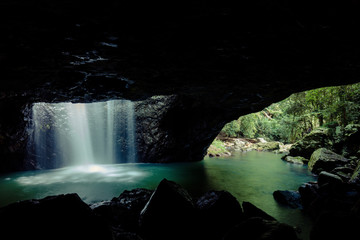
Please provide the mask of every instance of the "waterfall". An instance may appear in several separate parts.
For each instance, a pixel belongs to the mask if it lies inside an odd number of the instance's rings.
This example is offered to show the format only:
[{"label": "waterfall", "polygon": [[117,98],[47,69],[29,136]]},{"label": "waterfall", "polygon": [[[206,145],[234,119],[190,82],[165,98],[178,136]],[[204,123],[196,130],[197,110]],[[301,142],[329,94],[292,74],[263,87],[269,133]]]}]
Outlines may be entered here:
[{"label": "waterfall", "polygon": [[87,104],[79,103],[58,103],[54,104],[44,103],[35,103],[32,108],[32,121],[31,132],[32,140],[29,145],[29,151],[32,159],[36,160],[37,167],[44,169],[75,165],[96,164],[107,164],[131,162],[136,162],[137,157],[136,138],[136,127],[134,106],[133,102],[126,100],[114,100],[112,101],[91,103]]}]

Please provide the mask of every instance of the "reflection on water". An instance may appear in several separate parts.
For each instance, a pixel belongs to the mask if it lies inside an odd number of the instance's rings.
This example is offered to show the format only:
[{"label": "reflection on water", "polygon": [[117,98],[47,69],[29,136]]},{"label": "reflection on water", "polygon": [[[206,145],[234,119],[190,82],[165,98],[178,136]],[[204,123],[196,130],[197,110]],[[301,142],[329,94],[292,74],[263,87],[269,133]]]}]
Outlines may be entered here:
[{"label": "reflection on water", "polygon": [[117,165],[88,165],[82,166],[70,167],[42,172],[36,175],[24,176],[16,178],[15,181],[21,185],[34,185],[47,185],[60,183],[62,184],[85,183],[90,183],[88,182],[97,183],[106,182],[110,183],[123,182],[132,182],[137,180],[137,178],[146,175],[146,172],[137,170],[135,167],[127,164]]},{"label": "reflection on water", "polygon": [[251,202],[279,220],[279,221],[302,227],[305,235],[308,231],[309,221],[299,210],[291,209],[280,205],[274,201],[272,194],[275,190],[296,190],[304,182],[315,180],[305,166],[291,164],[281,161],[280,156],[271,153],[259,152],[253,152],[239,154],[227,159],[215,158],[193,163],[153,164],[130,163],[124,164],[75,166],[52,170],[45,170],[21,172],[0,176],[0,207],[12,202],[25,199],[40,198],[50,195],[75,192],[87,203],[111,199],[127,189],[144,188],[154,189],[163,178],[175,181],[187,189],[193,196],[197,197],[209,190],[226,190],[233,194],[240,202],[245,201]]}]

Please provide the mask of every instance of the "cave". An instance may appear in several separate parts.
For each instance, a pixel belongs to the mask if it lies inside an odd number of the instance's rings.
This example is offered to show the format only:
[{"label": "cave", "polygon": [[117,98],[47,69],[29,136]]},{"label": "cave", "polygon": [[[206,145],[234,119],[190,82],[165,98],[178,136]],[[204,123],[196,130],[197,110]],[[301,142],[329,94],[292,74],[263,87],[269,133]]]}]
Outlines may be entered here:
[{"label": "cave", "polygon": [[[137,162],[154,163],[197,162],[203,160],[209,146],[226,123],[248,113],[255,112],[296,92],[327,86],[333,86],[358,82],[360,77],[359,14],[360,3],[356,1],[243,1],[239,4],[233,0],[219,1],[215,0],[136,1],[105,0],[100,2],[78,1],[45,1],[5,0],[0,4],[1,12],[0,28],[2,33],[0,44],[0,61],[2,72],[0,94],[0,173],[6,173],[39,168],[29,152],[30,135],[29,128],[34,122],[33,109],[40,104],[100,104],[109,101],[132,101],[136,113]],[[49,163],[48,169],[58,167]]]}]

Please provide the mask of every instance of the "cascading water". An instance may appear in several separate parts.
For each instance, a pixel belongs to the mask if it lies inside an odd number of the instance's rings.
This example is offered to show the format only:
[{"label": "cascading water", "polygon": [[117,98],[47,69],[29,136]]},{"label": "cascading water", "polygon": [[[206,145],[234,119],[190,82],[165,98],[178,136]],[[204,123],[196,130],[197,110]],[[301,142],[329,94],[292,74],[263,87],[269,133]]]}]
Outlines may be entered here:
[{"label": "cascading water", "polygon": [[136,142],[136,129],[134,103],[127,100],[113,100],[113,101],[84,104],[62,103],[51,104],[47,103],[34,103],[32,110],[32,115],[33,123],[30,129],[32,140],[29,145],[30,158],[36,160],[37,167],[42,169],[55,168],[73,165],[96,164],[106,164],[130,162],[136,162],[137,157]]}]

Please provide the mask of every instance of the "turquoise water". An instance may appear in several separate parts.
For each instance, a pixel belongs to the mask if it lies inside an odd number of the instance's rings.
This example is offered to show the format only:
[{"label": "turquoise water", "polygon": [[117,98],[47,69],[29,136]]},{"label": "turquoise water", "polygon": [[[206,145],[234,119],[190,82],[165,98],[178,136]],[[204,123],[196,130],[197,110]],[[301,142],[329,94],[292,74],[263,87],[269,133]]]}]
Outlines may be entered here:
[{"label": "turquoise water", "polygon": [[0,207],[16,201],[25,199],[40,198],[51,195],[76,192],[85,202],[90,203],[105,200],[109,200],[118,195],[124,190],[142,187],[145,188],[154,189],[163,178],[177,182],[187,189],[195,198],[209,190],[226,190],[233,194],[240,202],[249,201],[265,211],[280,221],[303,228],[302,238],[306,239],[311,221],[299,211],[278,204],[273,198],[272,193],[276,190],[296,190],[302,183],[315,180],[315,179],[305,166],[286,163],[280,159],[281,155],[277,155],[272,153],[252,151],[247,153],[240,153],[228,158],[207,158],[200,162],[188,163],[158,164],[149,164],[141,163],[129,164],[95,165],[70,167],[52,170],[44,170],[20,172],[0,176]]}]

